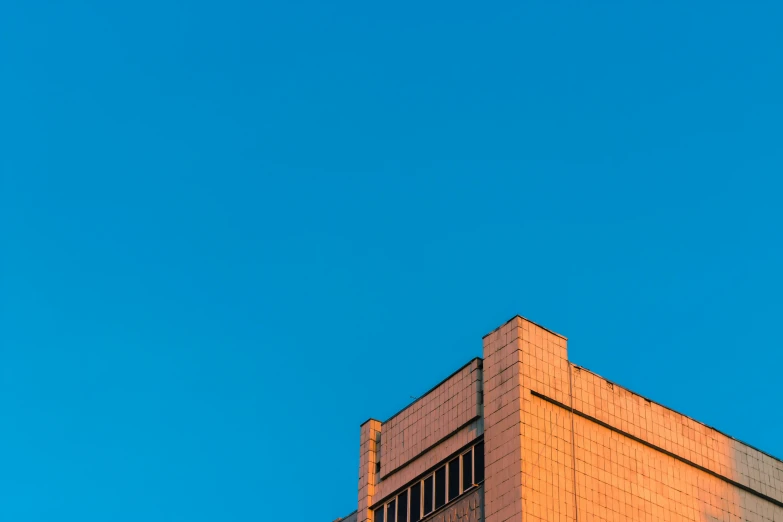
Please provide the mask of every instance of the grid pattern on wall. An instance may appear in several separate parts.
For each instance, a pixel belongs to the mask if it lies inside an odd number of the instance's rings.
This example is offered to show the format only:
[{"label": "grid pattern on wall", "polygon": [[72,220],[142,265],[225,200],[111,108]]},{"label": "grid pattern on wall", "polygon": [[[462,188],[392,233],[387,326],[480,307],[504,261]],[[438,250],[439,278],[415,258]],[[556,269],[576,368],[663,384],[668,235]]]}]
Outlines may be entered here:
[{"label": "grid pattern on wall", "polygon": [[480,414],[481,370],[481,360],[477,358],[471,361],[417,400],[382,424],[382,440],[379,457],[381,478],[384,478],[424,453],[474,418]]},{"label": "grid pattern on wall", "polygon": [[783,503],[783,462],[686,416],[649,400],[613,383],[583,368],[572,365],[573,371],[574,408],[599,420],[735,481],[754,490],[761,491],[773,499]]}]

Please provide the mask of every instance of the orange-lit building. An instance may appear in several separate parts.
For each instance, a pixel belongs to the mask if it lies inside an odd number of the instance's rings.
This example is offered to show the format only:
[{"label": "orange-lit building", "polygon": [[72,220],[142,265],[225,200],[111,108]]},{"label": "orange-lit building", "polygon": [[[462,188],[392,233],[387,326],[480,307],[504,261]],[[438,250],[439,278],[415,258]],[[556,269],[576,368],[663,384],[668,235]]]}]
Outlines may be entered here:
[{"label": "orange-lit building", "polygon": [[471,361],[400,412],[383,422],[371,418],[361,425],[357,511],[340,520],[348,522],[405,522],[606,521],[783,522],[783,462],[705,425],[636,394],[568,361],[566,338],[517,316],[483,338],[483,357]]}]

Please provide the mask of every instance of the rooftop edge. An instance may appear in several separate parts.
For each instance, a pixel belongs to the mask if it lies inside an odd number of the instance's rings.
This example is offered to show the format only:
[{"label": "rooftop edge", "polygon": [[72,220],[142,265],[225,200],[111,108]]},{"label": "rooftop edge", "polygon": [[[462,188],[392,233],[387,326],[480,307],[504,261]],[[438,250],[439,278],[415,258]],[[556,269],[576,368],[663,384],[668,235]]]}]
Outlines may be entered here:
[{"label": "rooftop edge", "polygon": [[673,412],[722,435],[779,462],[783,463],[783,460],[724,432],[666,405],[648,398],[626,387],[616,383],[585,367],[576,364],[569,360],[568,363],[575,369],[589,373],[603,380],[608,383],[621,389],[631,394],[641,398],[650,403]]},{"label": "rooftop edge", "polygon": [[550,333],[567,341],[567,337],[552,330],[536,322],[529,319],[518,314],[516,314],[501,325],[481,337],[483,339],[495,332],[515,319],[518,318],[528,322]]}]

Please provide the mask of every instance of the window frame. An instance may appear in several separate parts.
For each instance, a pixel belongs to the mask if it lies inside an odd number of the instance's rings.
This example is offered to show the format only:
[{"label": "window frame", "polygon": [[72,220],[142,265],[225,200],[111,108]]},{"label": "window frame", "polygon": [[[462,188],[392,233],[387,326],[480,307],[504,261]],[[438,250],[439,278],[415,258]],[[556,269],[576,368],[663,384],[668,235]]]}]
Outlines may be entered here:
[{"label": "window frame", "polygon": [[[461,485],[461,476],[462,468],[461,464],[462,456],[463,455],[459,454],[447,462],[448,469],[447,470],[447,491],[446,493],[447,503],[454,499],[458,497],[462,494]],[[456,460],[457,466],[457,491],[453,498],[451,495],[452,481],[451,483],[452,475],[452,465]]]},{"label": "window frame", "polygon": [[[474,441],[468,448],[464,449],[449,459],[442,461],[432,470],[402,490],[395,493],[393,497],[385,500],[383,504],[373,510],[373,516],[374,522],[379,522],[376,515],[381,511],[383,518],[383,522],[400,522],[401,515],[399,497],[405,494],[406,498],[404,518],[406,522],[417,522],[438,511],[460,497],[466,492],[478,486],[476,479],[476,450],[479,445],[484,446],[483,438],[478,441]],[[457,495],[453,497],[450,496],[452,461],[456,461],[458,469],[457,475],[459,486]],[[437,474],[443,469],[444,479],[444,503],[438,507],[436,501],[438,482]],[[470,483],[466,488],[464,481],[464,458],[470,453],[471,472]],[[412,501],[413,497],[413,488],[418,486],[419,491],[418,500],[419,512],[415,521],[413,519]],[[425,484],[427,480],[431,480],[431,485],[430,511],[425,512],[426,502],[426,491]],[[388,520],[389,512],[389,506],[394,503],[394,520]]]},{"label": "window frame", "polygon": [[[461,494],[477,486],[475,479],[475,446],[471,446],[470,449],[461,454],[459,458],[460,462],[460,478]],[[470,452],[470,462],[471,468],[469,484],[467,488],[465,487],[464,472],[464,457]]]},{"label": "window frame", "polygon": [[[473,446],[473,476],[474,484],[479,484],[485,480],[485,462],[484,443],[483,439]],[[478,453],[477,448],[481,445],[481,462],[482,460],[481,473],[482,477],[480,481],[477,478],[477,474],[476,457]]]},{"label": "window frame", "polygon": [[[410,496],[409,492],[410,488],[409,487],[399,492],[395,497],[396,503],[396,511],[395,522],[409,522],[410,501],[409,503]],[[405,498],[404,520],[401,520],[402,516],[402,511],[404,511],[400,509],[400,499],[404,494]]]},{"label": "window frame", "polygon": [[[422,510],[423,512],[423,490],[422,481],[418,481],[407,488],[409,492],[409,522],[418,522],[423,518]],[[414,521],[413,518],[413,504],[412,500],[414,496],[413,494],[413,488],[418,486],[419,495],[418,496],[418,510],[417,519]]]},{"label": "window frame", "polygon": [[[435,480],[434,473],[430,473],[422,479],[423,486],[422,487],[423,502],[422,503],[422,519],[435,511],[434,493],[435,491]],[[430,509],[429,511],[426,511],[427,506],[426,483],[428,479],[431,479]]]},{"label": "window frame", "polygon": [[[448,492],[447,488],[448,484],[448,462],[445,462],[444,464],[438,467],[433,474],[435,478],[433,499],[434,505],[434,512],[445,506],[448,502]],[[442,470],[443,474],[442,480],[443,484],[443,489],[442,504],[438,506],[438,486],[440,482],[437,476]]]}]

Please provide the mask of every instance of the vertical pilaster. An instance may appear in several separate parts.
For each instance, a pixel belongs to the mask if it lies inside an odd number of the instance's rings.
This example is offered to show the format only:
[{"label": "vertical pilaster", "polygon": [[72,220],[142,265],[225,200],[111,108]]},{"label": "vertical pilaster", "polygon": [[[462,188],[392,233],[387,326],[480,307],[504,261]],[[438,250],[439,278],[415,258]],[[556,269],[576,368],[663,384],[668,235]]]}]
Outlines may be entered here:
[{"label": "vertical pilaster", "polygon": [[379,474],[375,471],[378,460],[381,429],[381,421],[370,419],[361,425],[360,450],[357,522],[372,522],[372,514],[369,508],[372,505]]},{"label": "vertical pilaster", "polygon": [[522,385],[521,318],[516,317],[486,336],[483,341],[484,367],[485,476],[485,522],[503,522],[509,520],[521,520],[522,506]]},{"label": "vertical pilaster", "polygon": [[530,394],[531,389],[570,405],[566,338],[518,316],[484,337],[484,390],[485,460],[485,522],[503,522],[529,520],[573,520],[573,462],[570,418],[568,412],[556,411]]}]

